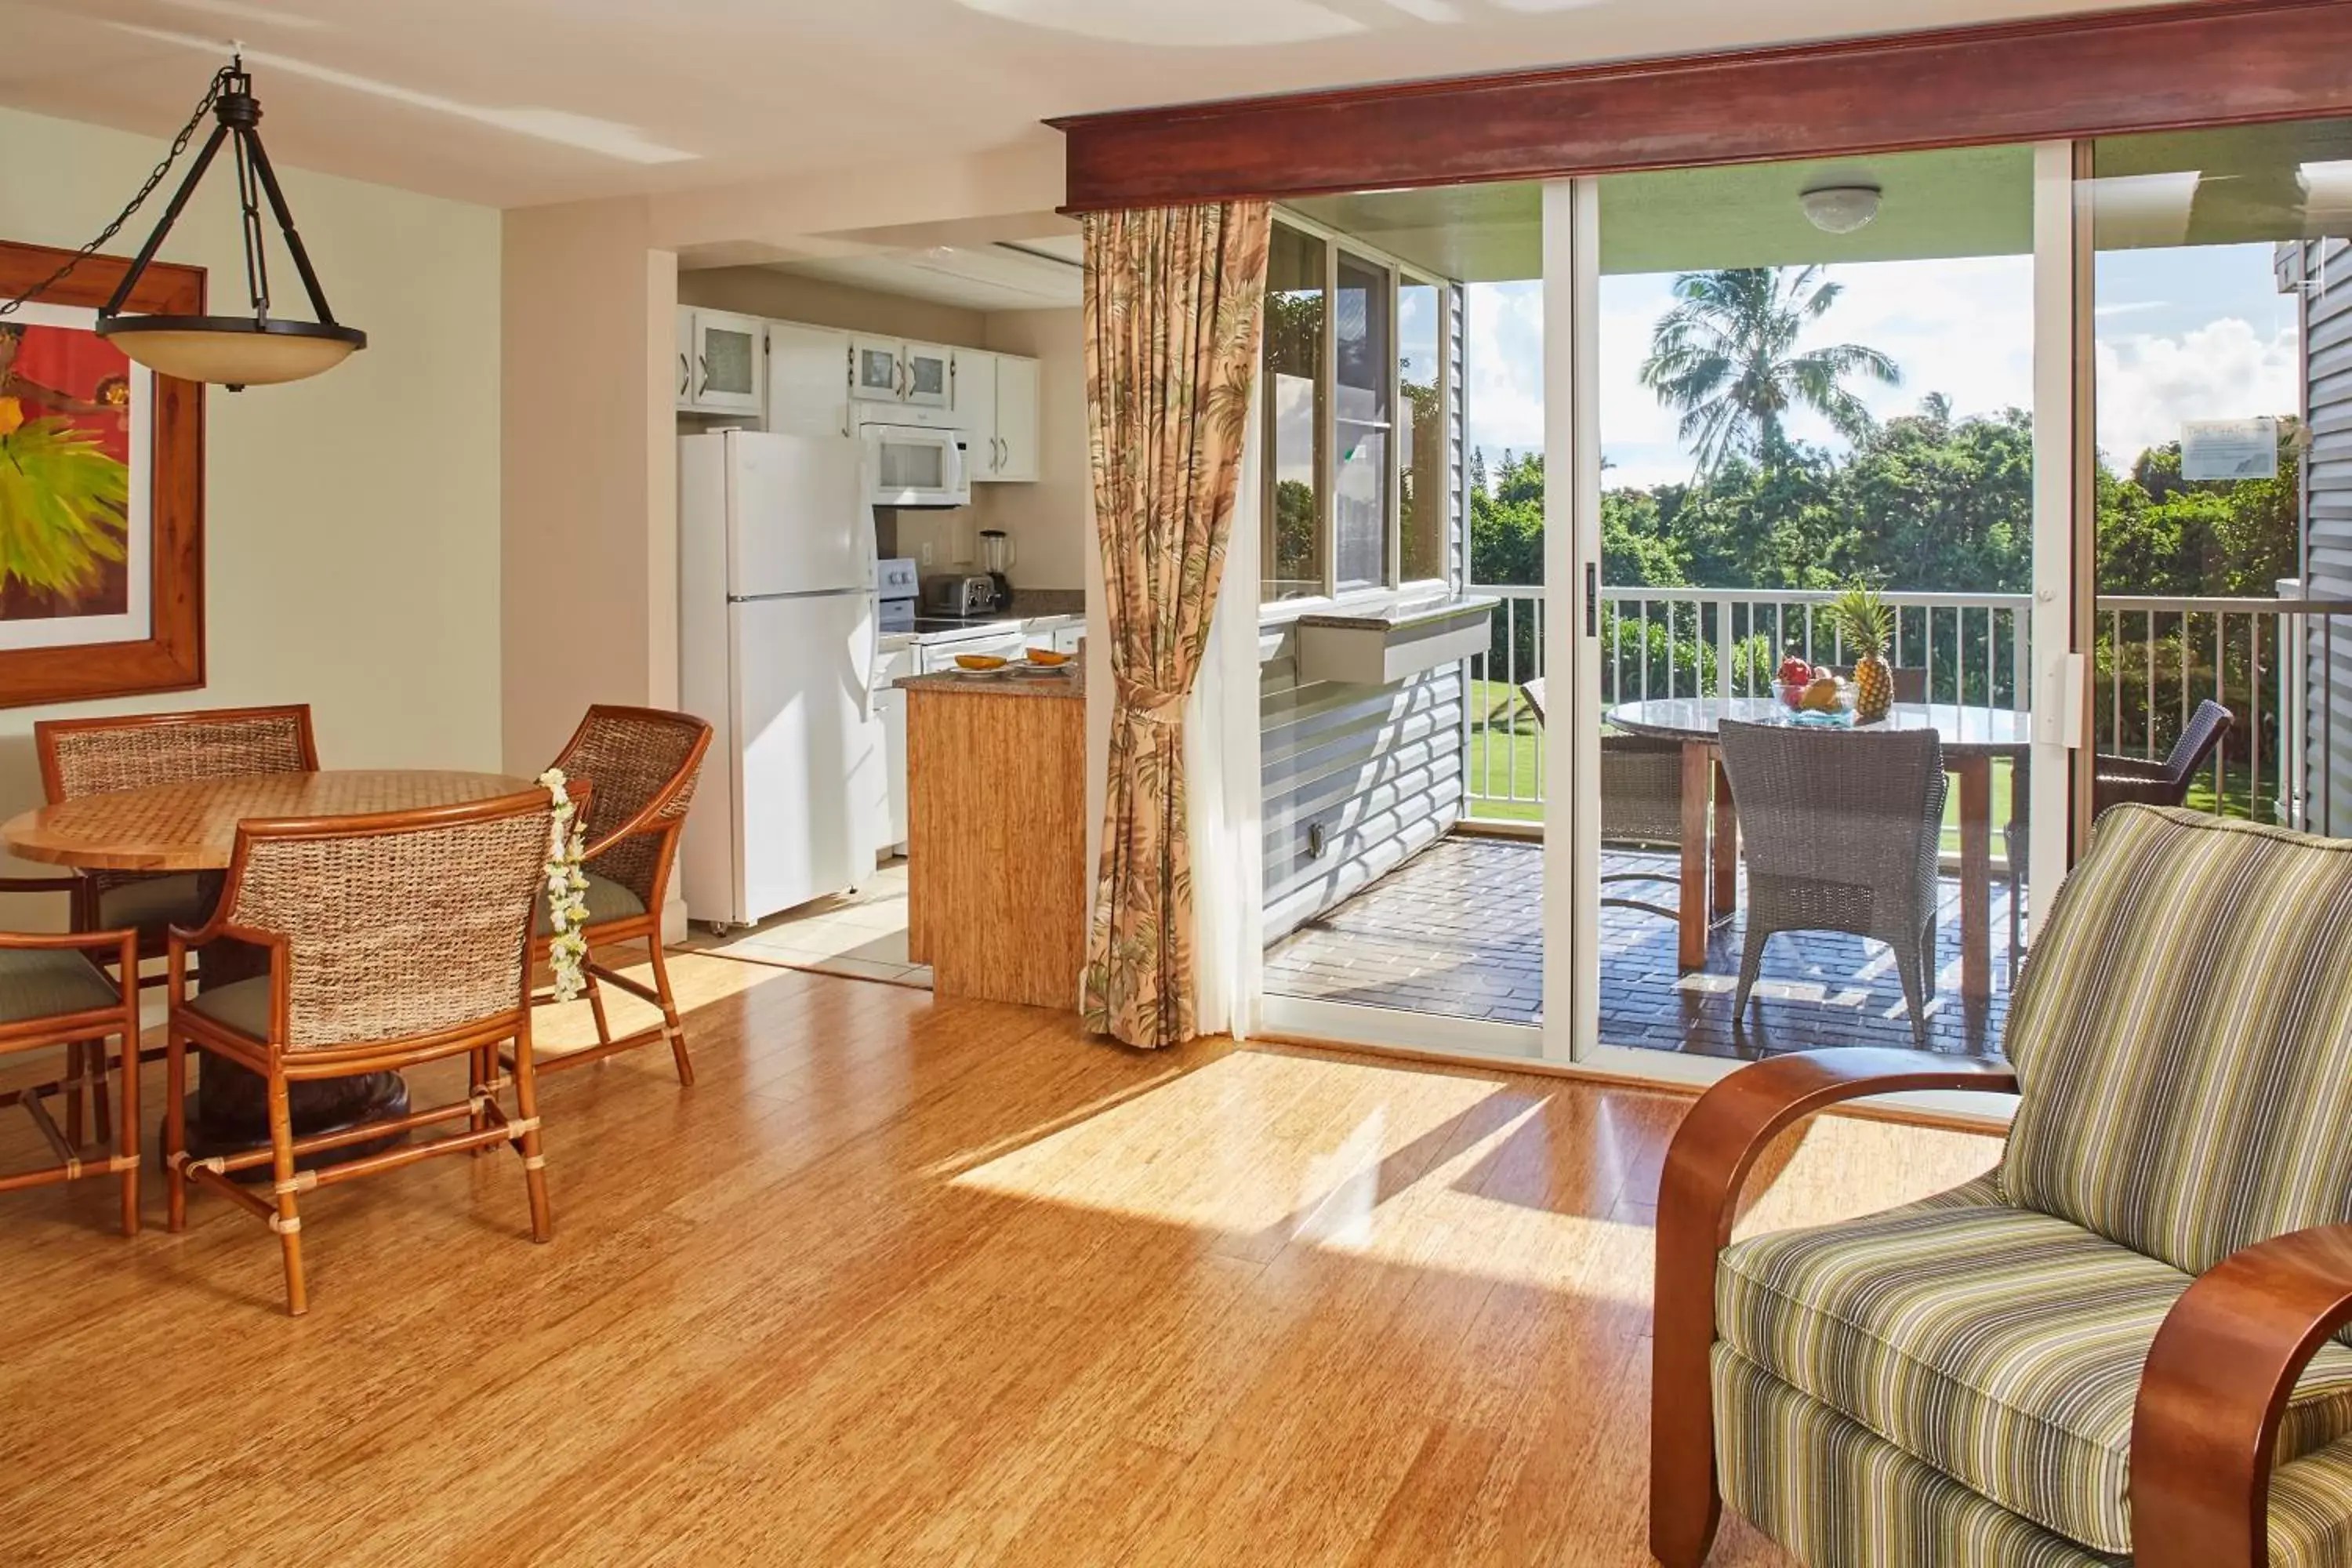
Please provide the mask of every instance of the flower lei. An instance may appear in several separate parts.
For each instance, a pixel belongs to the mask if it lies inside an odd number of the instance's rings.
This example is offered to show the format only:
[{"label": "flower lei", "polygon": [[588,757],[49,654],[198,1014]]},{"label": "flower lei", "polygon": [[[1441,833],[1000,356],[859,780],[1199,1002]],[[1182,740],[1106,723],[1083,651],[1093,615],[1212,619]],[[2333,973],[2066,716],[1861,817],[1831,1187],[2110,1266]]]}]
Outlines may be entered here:
[{"label": "flower lei", "polygon": [[588,947],[583,929],[589,920],[584,896],[589,881],[580,864],[585,850],[585,829],[577,823],[577,806],[569,795],[564,773],[551,767],[536,781],[550,791],[553,804],[545,878],[551,932],[548,953],[553,973],[553,995],[558,1002],[570,1001],[583,994]]}]

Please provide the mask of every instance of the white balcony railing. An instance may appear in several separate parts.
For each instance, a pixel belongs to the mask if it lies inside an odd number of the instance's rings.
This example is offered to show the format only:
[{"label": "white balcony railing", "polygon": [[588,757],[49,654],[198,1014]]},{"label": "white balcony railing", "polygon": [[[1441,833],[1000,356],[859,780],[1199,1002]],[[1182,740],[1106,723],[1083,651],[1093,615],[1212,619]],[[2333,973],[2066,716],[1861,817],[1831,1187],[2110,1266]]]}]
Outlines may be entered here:
[{"label": "white balcony railing", "polygon": [[[2095,641],[2095,729],[2099,751],[2160,758],[2203,696],[2230,705],[2238,721],[2229,748],[2216,759],[2200,803],[2230,815],[2296,824],[2309,780],[2305,736],[2305,626],[2352,608],[2294,599],[2101,596]],[[1790,650],[1815,663],[1851,663],[1824,611],[1832,595],[1824,591],[1615,587],[1601,590],[1601,694],[1604,704],[1670,696],[1768,694],[1779,661]],[[1523,687],[1543,676],[1547,591],[1540,586],[1479,586],[1472,591],[1500,598],[1490,651],[1474,658],[1465,739],[1472,815],[1486,818],[1539,818],[1548,794],[1536,720]],[[2030,595],[1889,592],[1897,620],[1894,665],[1924,671],[1930,700],[2025,709],[2030,694]]]}]

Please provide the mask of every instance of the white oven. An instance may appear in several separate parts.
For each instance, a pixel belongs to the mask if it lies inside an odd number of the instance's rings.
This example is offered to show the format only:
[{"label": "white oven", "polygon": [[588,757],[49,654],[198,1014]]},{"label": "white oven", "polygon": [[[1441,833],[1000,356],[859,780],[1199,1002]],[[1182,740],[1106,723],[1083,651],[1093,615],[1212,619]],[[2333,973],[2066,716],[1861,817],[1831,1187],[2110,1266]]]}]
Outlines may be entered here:
[{"label": "white oven", "polygon": [[861,427],[870,501],[872,505],[905,509],[963,507],[971,501],[968,437],[959,430],[890,424],[866,424]]}]

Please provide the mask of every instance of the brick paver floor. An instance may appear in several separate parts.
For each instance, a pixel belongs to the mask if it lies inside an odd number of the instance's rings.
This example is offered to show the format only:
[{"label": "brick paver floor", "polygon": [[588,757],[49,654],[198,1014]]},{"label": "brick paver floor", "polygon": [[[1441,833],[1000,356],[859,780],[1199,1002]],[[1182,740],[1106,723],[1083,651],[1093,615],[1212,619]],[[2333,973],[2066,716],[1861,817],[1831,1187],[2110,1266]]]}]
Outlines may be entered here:
[{"label": "brick paver floor", "polygon": [[[1265,987],[1272,994],[1528,1024],[1541,1021],[1541,852],[1536,843],[1454,834],[1268,949]],[[1609,1044],[1733,1057],[1841,1045],[1910,1046],[1911,1035],[1890,950],[1863,939],[1820,932],[1775,936],[1744,1026],[1735,1026],[1731,1005],[1744,932],[1738,915],[1715,929],[1704,969],[1679,973],[1675,923],[1649,911],[1603,906],[1601,961],[1601,1038]],[[1959,998],[1958,887],[1947,877],[1938,920],[1937,993],[1927,1007],[1930,1047],[1979,1055],[1997,1051],[2008,1006],[2007,890],[1997,879],[1993,896],[1994,994],[1987,1005],[1969,1008]],[[1604,856],[1603,873],[1676,868],[1671,857],[1612,851]],[[1674,904],[1673,886],[1610,883],[1603,893]]]}]

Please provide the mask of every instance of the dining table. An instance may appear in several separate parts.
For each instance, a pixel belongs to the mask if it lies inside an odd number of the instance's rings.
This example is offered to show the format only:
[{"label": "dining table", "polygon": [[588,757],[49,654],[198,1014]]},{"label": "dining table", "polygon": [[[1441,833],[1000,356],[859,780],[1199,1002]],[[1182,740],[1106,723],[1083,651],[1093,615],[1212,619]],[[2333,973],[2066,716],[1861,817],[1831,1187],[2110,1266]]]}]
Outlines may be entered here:
[{"label": "dining table", "polygon": [[[1685,971],[1704,967],[1711,923],[1736,909],[1738,852],[1736,805],[1721,762],[1717,731],[1724,721],[1786,725],[1798,721],[1785,703],[1773,697],[1679,697],[1630,701],[1607,710],[1603,722],[1624,733],[1681,742],[1682,763],[1678,958]],[[2025,711],[1975,703],[1894,703],[1885,720],[1852,727],[1858,732],[1933,730],[1938,737],[1946,769],[1957,785],[1960,840],[1961,990],[1965,1001],[1981,1004],[1991,994],[1991,764],[1996,758],[2023,759],[2030,750],[2030,715]]]},{"label": "dining table", "polygon": [[[248,819],[352,817],[483,801],[530,788],[528,779],[489,773],[425,770],[321,770],[236,774],[80,795],[23,812],[0,826],[0,841],[18,858],[93,872],[203,875],[209,899],[216,899],[234,855],[238,824]],[[232,1062],[198,1053],[197,1082],[189,1107],[188,1147],[199,1158],[251,1149],[269,1141],[264,1079]],[[337,1131],[357,1123],[405,1114],[408,1086],[396,1071],[328,1079],[296,1080],[289,1087],[291,1119],[297,1135]],[[267,973],[266,952],[226,942],[207,950],[196,967],[197,985],[218,985]],[[397,1138],[325,1151],[304,1163],[322,1163],[359,1157]]]}]

